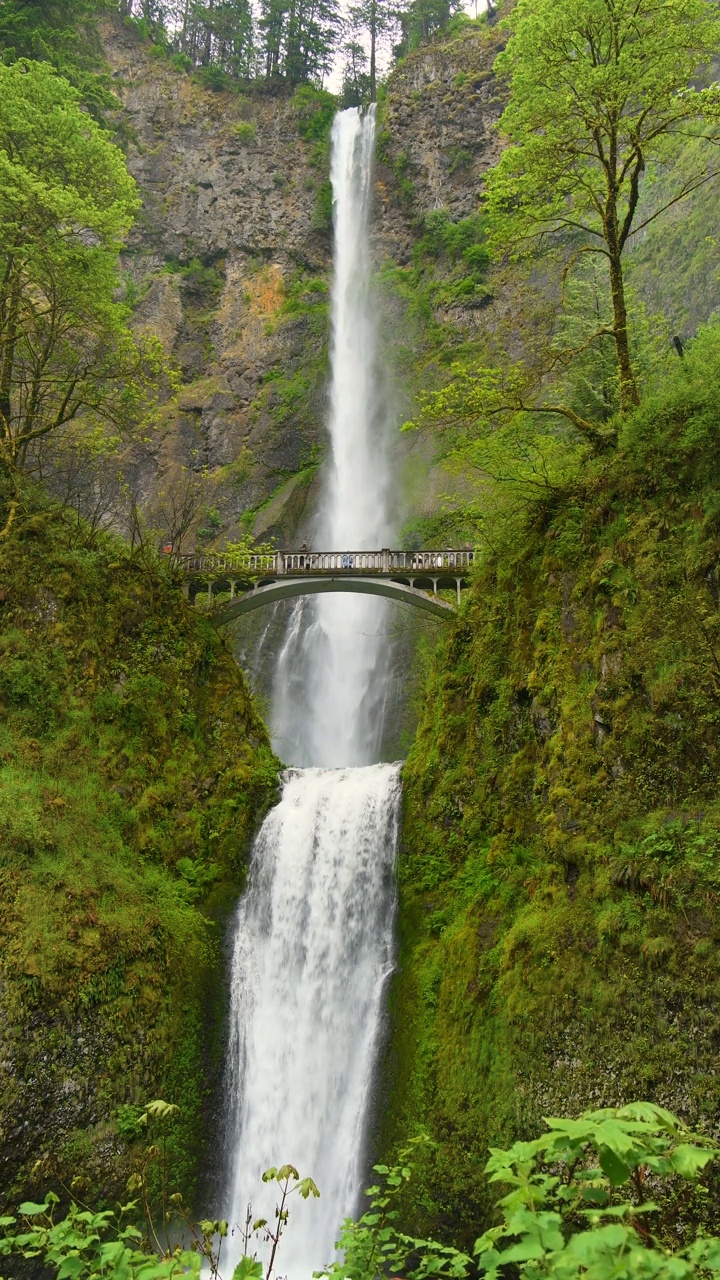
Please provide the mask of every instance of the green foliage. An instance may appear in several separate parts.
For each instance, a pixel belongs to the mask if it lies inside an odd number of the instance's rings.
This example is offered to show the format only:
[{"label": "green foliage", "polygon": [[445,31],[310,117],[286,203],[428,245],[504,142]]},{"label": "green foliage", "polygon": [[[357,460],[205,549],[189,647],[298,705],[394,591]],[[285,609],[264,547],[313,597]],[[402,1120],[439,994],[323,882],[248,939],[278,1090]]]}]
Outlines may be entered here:
[{"label": "green foliage", "polygon": [[[431,672],[418,735],[405,769],[404,852],[400,855],[400,968],[392,993],[393,1042],[386,1062],[389,1108],[384,1147],[424,1125],[436,1142],[401,1200],[406,1231],[437,1232],[469,1250],[475,1223],[491,1213],[484,1187],[471,1181],[487,1147],[538,1134],[541,1115],[580,1111],[599,1099],[610,1104],[642,1091],[711,1131],[720,1113],[720,1095],[712,1076],[713,990],[720,932],[715,883],[720,821],[715,780],[720,759],[718,582],[719,510],[714,475],[719,465],[720,333],[711,324],[666,371],[663,385],[620,425],[615,452],[597,457],[548,428],[544,444],[535,430],[512,441],[498,430],[487,437],[475,514],[480,554],[475,579],[455,628],[445,636]],[[684,1242],[691,1223],[718,1229],[713,1198],[669,1192],[658,1213],[663,1232],[678,1220]]]},{"label": "green foliage", "polygon": [[96,18],[111,7],[105,0],[6,0],[0,11],[0,47],[3,64],[10,65],[23,58],[49,63],[78,90],[83,103],[97,118],[101,118],[104,110],[118,106],[110,87],[110,79],[106,71],[96,23]]},{"label": "green foliage", "polygon": [[411,0],[399,13],[401,32],[401,39],[395,50],[396,56],[401,57],[426,42],[439,33],[447,31],[450,25],[461,6],[456,0]]},{"label": "green foliage", "polygon": [[241,121],[234,126],[233,133],[242,142],[250,143],[256,141],[256,126],[251,122]]},{"label": "green foliage", "polygon": [[[138,1197],[121,1207],[117,1214],[109,1210],[97,1213],[72,1201],[64,1219],[56,1220],[59,1197],[50,1190],[42,1203],[24,1201],[15,1214],[0,1216],[0,1256],[29,1260],[40,1259],[44,1268],[50,1269],[58,1280],[169,1280],[177,1276],[199,1277],[203,1265],[215,1280],[220,1280],[219,1269],[223,1241],[228,1237],[229,1223],[224,1220],[193,1221],[181,1192],[171,1192],[171,1173],[168,1163],[167,1134],[178,1114],[178,1107],[160,1099],[147,1104],[138,1124],[149,1129],[151,1138],[128,1182],[128,1192]],[[302,1178],[291,1163],[264,1171],[261,1181],[277,1184],[278,1201],[273,1222],[253,1218],[250,1204],[241,1231],[245,1251],[254,1237],[271,1246],[267,1267],[245,1252],[233,1271],[233,1280],[274,1280],[276,1256],[289,1221],[288,1202],[294,1193],[303,1199],[320,1196],[312,1177]],[[159,1179],[158,1212],[154,1211],[150,1196],[153,1174]],[[145,1233],[134,1223],[141,1205],[145,1221]],[[84,1179],[76,1176],[73,1187]],[[184,1247],[189,1235],[190,1248]]]},{"label": "green foliage", "polygon": [[[422,224],[422,232],[414,247],[414,262],[420,274],[431,287],[431,306],[436,307],[461,303],[466,306],[481,305],[491,292],[485,283],[491,258],[485,243],[485,228],[481,216],[475,215],[453,222],[446,209],[438,209],[426,214]],[[432,270],[434,263],[443,269],[440,274]]]},{"label": "green foliage", "polygon": [[334,116],[337,109],[337,97],[331,93],[308,84],[298,86],[293,95],[292,102],[297,112],[299,133],[304,140],[323,143],[327,141]]},{"label": "green foliage", "polygon": [[586,1112],[577,1119],[547,1119],[548,1132],[533,1141],[518,1141],[508,1150],[493,1149],[484,1169],[490,1181],[510,1188],[497,1205],[502,1220],[474,1241],[473,1259],[453,1246],[408,1235],[398,1229],[398,1197],[413,1177],[416,1158],[428,1144],[427,1136],[416,1139],[401,1152],[397,1166],[375,1165],[380,1181],[365,1193],[372,1199],[369,1210],[356,1222],[346,1221],[339,1244],[344,1257],[321,1274],[351,1280],[375,1280],[376,1276],[399,1273],[413,1280],[433,1276],[464,1277],[471,1271],[495,1280],[510,1268],[528,1280],[543,1276],[566,1280],[584,1273],[598,1280],[653,1276],[684,1279],[720,1271],[720,1239],[700,1235],[683,1249],[652,1236],[657,1206],[646,1197],[646,1184],[656,1189],[667,1178],[694,1183],[719,1151],[689,1132],[669,1111],[649,1103]]},{"label": "green foliage", "polygon": [[[499,126],[511,143],[487,178],[487,214],[496,251],[518,255],[543,240],[564,239],[566,271],[587,254],[600,254],[608,272],[613,314],[610,330],[615,344],[621,406],[624,411],[638,403],[638,388],[630,351],[622,258],[630,237],[662,213],[662,204],[638,219],[641,179],[649,164],[669,164],[679,149],[674,137],[704,132],[716,136],[720,105],[718,90],[689,88],[700,64],[708,64],[720,45],[720,21],[714,8],[704,0],[646,0],[640,5],[604,0],[535,0],[519,4],[506,20],[512,34],[506,50],[497,58],[496,71],[509,80],[510,98]],[[673,203],[707,180],[713,170],[711,157],[700,151],[697,167],[671,199]],[[609,329],[601,325],[597,338]]]},{"label": "green foliage", "polygon": [[184,1275],[199,1277],[202,1258],[198,1252],[180,1251],[164,1260],[141,1249],[143,1233],[133,1225],[123,1225],[123,1213],[118,1220],[112,1211],[93,1212],[72,1204],[66,1217],[55,1221],[55,1206],[60,1202],[53,1192],[40,1204],[26,1202],[19,1207],[20,1220],[8,1215],[0,1221],[5,1234],[0,1239],[0,1253],[33,1259],[41,1256],[46,1267],[51,1268],[58,1280],[90,1280],[96,1276],[115,1280],[167,1280]]},{"label": "green foliage", "polygon": [[[8,1181],[24,1180],[39,1151],[50,1151],[66,1179],[77,1133],[85,1134],[92,1148],[83,1170],[94,1187],[114,1196],[127,1175],[128,1150],[105,1142],[108,1130],[134,1142],[137,1093],[163,1088],[185,1106],[172,1136],[184,1194],[191,1197],[202,1136],[202,1108],[215,1068],[210,1057],[222,959],[219,924],[242,883],[246,846],[258,816],[275,794],[277,762],[234,659],[211,627],[183,603],[173,568],[140,547],[133,553],[115,537],[90,532],[77,519],[26,490],[4,544],[0,609],[0,931],[2,935],[2,1014],[12,1089],[3,1092],[0,1114],[23,1126],[8,1167]],[[93,1113],[87,1114],[85,1084],[72,1093],[81,1103],[69,1108],[52,1084],[58,1072],[69,1081],[92,1081]]]},{"label": "green foliage", "polygon": [[187,72],[191,71],[193,66],[191,58],[186,54],[182,52],[177,52],[170,55],[169,60],[170,65],[179,71]]},{"label": "green foliage", "polygon": [[0,388],[0,464],[6,469],[23,464],[37,442],[74,424],[94,449],[106,445],[150,407],[161,367],[160,344],[136,340],[127,325],[128,309],[116,300],[118,251],[140,201],[121,153],[79,106],[79,93],[46,64],[20,62],[0,70],[0,313],[4,317],[0,346],[3,373]]},{"label": "green foliage", "polygon": [[117,1108],[115,1124],[117,1131],[127,1141],[132,1142],[142,1137],[145,1131],[146,1122],[143,1108],[136,1104],[123,1104]]},{"label": "green foliage", "polygon": [[233,83],[232,79],[226,71],[220,66],[216,64],[205,65],[199,68],[198,75],[199,80],[205,88],[217,93],[224,92],[231,88]]},{"label": "green foliage", "polygon": [[473,159],[473,153],[469,149],[461,147],[455,147],[452,152],[450,164],[447,171],[452,175],[466,172],[471,168]]},{"label": "green foliage", "polygon": [[332,194],[332,188],[329,178],[320,184],[317,191],[315,204],[312,217],[312,226],[314,230],[329,234],[332,228],[333,211]]}]

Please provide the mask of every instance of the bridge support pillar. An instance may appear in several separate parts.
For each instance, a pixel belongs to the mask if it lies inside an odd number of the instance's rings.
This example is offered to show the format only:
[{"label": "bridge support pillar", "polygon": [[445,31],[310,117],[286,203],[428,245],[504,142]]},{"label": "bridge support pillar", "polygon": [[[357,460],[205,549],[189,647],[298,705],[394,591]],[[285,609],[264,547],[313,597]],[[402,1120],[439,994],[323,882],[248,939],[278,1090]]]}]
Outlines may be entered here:
[{"label": "bridge support pillar", "polygon": [[457,577],[456,582],[457,603],[459,608],[461,601],[461,580]]},{"label": "bridge support pillar", "polygon": [[212,581],[208,582],[207,594],[208,602],[212,602],[213,595],[212,586]]},{"label": "bridge support pillar", "polygon": [[186,599],[190,600],[190,583],[186,579],[183,583],[182,588],[183,595]]},{"label": "bridge support pillar", "polygon": [[236,590],[236,580],[232,579],[230,581],[230,598],[233,599],[235,598]]},{"label": "bridge support pillar", "polygon": [[432,580],[433,584],[433,594],[437,596],[437,578],[433,578]]}]

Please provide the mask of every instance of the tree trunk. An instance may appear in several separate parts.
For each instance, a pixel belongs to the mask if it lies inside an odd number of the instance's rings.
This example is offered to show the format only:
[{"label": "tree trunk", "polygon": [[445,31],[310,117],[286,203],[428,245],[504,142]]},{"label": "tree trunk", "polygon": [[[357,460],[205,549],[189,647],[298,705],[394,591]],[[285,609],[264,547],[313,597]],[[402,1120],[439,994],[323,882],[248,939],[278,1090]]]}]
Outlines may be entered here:
[{"label": "tree trunk", "polygon": [[615,255],[611,253],[609,259],[610,279],[613,310],[613,326],[620,380],[620,405],[623,412],[630,411],[639,404],[639,394],[630,355],[627,314],[622,264],[619,253]]},{"label": "tree trunk", "polygon": [[371,0],[370,12],[370,98],[373,103],[376,101],[376,53],[377,31],[377,0]]},{"label": "tree trunk", "polygon": [[212,52],[213,24],[213,16],[214,0],[208,0],[206,15],[206,30],[205,45],[202,60],[204,66],[209,66],[211,62]]},{"label": "tree trunk", "polygon": [[16,347],[19,335],[18,326],[21,290],[19,275],[11,282],[6,323],[0,346],[0,426],[6,441],[6,446],[12,454],[13,447],[11,417],[12,413],[12,386]]}]

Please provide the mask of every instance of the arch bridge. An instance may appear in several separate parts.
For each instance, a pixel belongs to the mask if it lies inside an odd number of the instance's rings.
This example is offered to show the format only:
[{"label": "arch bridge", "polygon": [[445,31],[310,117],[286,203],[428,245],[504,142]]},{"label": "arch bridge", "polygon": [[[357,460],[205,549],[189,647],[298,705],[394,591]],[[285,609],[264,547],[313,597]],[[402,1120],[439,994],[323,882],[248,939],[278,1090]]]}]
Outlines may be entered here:
[{"label": "arch bridge", "polygon": [[[470,549],[443,549],[413,552],[384,549],[378,551],[338,552],[280,551],[268,554],[182,556],[176,561],[184,574],[184,594],[193,602],[200,593],[206,593],[213,620],[221,625],[254,609],[282,599],[329,592],[349,592],[382,596],[407,603],[443,619],[453,615],[456,607],[437,596],[440,590],[454,590],[459,605],[461,591],[468,585],[468,574],[476,553]],[[217,608],[212,608],[214,598],[221,595],[226,598],[217,601]]]}]

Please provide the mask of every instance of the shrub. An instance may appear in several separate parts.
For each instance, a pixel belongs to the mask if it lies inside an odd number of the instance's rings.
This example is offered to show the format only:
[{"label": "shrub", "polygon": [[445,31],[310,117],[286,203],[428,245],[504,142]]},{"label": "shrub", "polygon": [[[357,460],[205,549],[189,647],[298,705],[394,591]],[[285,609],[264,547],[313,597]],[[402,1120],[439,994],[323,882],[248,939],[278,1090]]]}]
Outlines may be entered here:
[{"label": "shrub", "polygon": [[253,143],[256,139],[256,126],[253,122],[241,121],[234,126],[233,132],[236,138],[241,141],[247,143]]},{"label": "shrub", "polygon": [[298,130],[302,138],[307,141],[323,141],[327,138],[338,104],[336,96],[325,90],[320,90],[309,84],[304,84],[295,91],[292,100],[298,114]]}]

